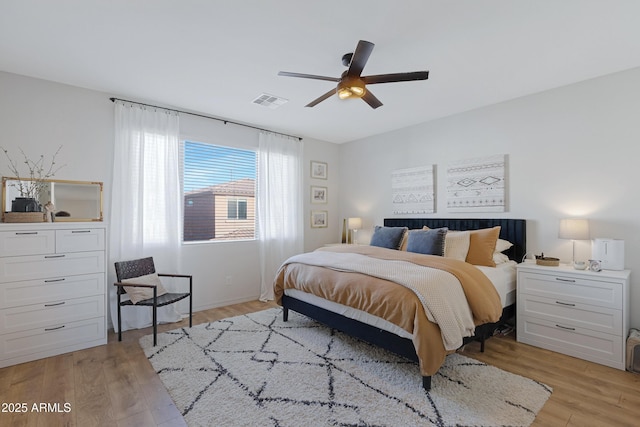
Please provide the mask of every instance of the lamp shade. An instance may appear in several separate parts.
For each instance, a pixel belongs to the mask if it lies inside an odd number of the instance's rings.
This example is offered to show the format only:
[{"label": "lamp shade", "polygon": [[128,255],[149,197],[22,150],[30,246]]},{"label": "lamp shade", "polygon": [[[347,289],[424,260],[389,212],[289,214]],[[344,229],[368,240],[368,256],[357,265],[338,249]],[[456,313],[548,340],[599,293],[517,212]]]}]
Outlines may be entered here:
[{"label": "lamp shade", "polygon": [[362,222],[361,218],[357,217],[351,217],[353,218],[348,218],[348,229],[358,229],[362,228]]},{"label": "lamp shade", "polygon": [[560,222],[558,237],[562,239],[581,240],[590,240],[589,222],[587,219],[579,218],[569,218],[567,219],[561,219]]}]

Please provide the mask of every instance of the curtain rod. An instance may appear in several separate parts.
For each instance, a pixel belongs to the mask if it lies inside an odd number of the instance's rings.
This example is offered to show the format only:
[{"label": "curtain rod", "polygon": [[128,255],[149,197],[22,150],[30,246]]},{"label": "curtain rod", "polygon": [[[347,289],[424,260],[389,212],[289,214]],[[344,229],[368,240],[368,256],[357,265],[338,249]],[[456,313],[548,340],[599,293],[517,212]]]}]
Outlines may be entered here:
[{"label": "curtain rod", "polygon": [[223,122],[225,125],[229,123],[236,125],[273,133],[299,139],[297,140],[302,141],[302,137],[286,134],[281,132],[277,132],[262,128],[233,121],[219,118],[196,113],[178,110],[134,101],[113,97],[109,98],[113,103],[117,100],[134,104],[150,107],[163,109],[168,111],[200,117]]}]

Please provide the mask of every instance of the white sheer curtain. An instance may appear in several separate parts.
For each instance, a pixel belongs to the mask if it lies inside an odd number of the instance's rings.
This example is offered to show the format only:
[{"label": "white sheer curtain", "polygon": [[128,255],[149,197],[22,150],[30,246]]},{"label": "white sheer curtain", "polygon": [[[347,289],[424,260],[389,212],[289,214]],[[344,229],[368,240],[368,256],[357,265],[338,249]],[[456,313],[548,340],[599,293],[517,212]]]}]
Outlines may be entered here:
[{"label": "white sheer curtain", "polygon": [[[115,139],[111,201],[109,251],[110,256],[109,283],[116,282],[113,262],[153,256],[157,272],[177,273],[179,265],[181,214],[182,207],[179,168],[179,119],[177,113],[120,101],[115,102]],[[122,310],[122,330],[146,327],[152,324],[151,309],[124,306]],[[180,316],[173,305],[158,308],[158,322],[173,322],[179,320]],[[109,286],[111,318],[117,333],[117,311],[115,287]],[[166,288],[171,292],[172,284],[162,280]]]},{"label": "white sheer curtain", "polygon": [[303,149],[302,142],[295,138],[261,131],[259,137],[258,170],[258,192],[257,205],[258,231],[260,250],[261,282],[261,293],[260,300],[264,301],[274,299],[273,286],[275,275],[281,263],[291,256],[303,252],[303,238],[302,161]]}]

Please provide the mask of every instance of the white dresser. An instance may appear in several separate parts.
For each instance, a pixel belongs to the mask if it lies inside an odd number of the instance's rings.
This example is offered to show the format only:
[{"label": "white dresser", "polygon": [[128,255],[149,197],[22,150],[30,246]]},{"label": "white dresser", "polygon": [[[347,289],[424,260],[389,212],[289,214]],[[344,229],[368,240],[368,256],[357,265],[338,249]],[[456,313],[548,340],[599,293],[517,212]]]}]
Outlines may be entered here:
[{"label": "white dresser", "polygon": [[524,263],[517,266],[517,341],[529,344],[623,370],[625,369],[625,341],[629,326],[629,290],[630,270],[593,272],[586,270],[576,270],[566,265],[555,267],[538,266],[534,263]]},{"label": "white dresser", "polygon": [[59,223],[0,224],[0,367],[12,365],[107,343],[106,326],[106,268],[105,224],[100,222],[72,223]]}]

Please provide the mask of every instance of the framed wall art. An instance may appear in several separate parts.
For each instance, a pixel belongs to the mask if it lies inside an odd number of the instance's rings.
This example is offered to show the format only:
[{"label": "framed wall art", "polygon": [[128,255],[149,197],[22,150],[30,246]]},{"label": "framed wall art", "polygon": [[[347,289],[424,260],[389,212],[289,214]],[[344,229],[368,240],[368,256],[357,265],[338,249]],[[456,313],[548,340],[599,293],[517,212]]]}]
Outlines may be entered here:
[{"label": "framed wall art", "polygon": [[507,156],[502,154],[478,158],[469,158],[450,163],[447,168],[447,212],[506,212],[506,172]]},{"label": "framed wall art", "polygon": [[328,225],[328,212],[326,211],[311,211],[311,228],[326,228]]},{"label": "framed wall art", "polygon": [[328,191],[327,187],[317,186],[311,186],[311,203],[316,204],[326,204],[328,196],[327,191]]},{"label": "framed wall art", "polygon": [[318,179],[327,179],[328,177],[328,167],[327,163],[323,162],[315,161],[311,161],[311,178]]},{"label": "framed wall art", "polygon": [[434,165],[425,166],[392,171],[392,205],[394,214],[419,214],[432,213],[435,211],[434,200]]}]

